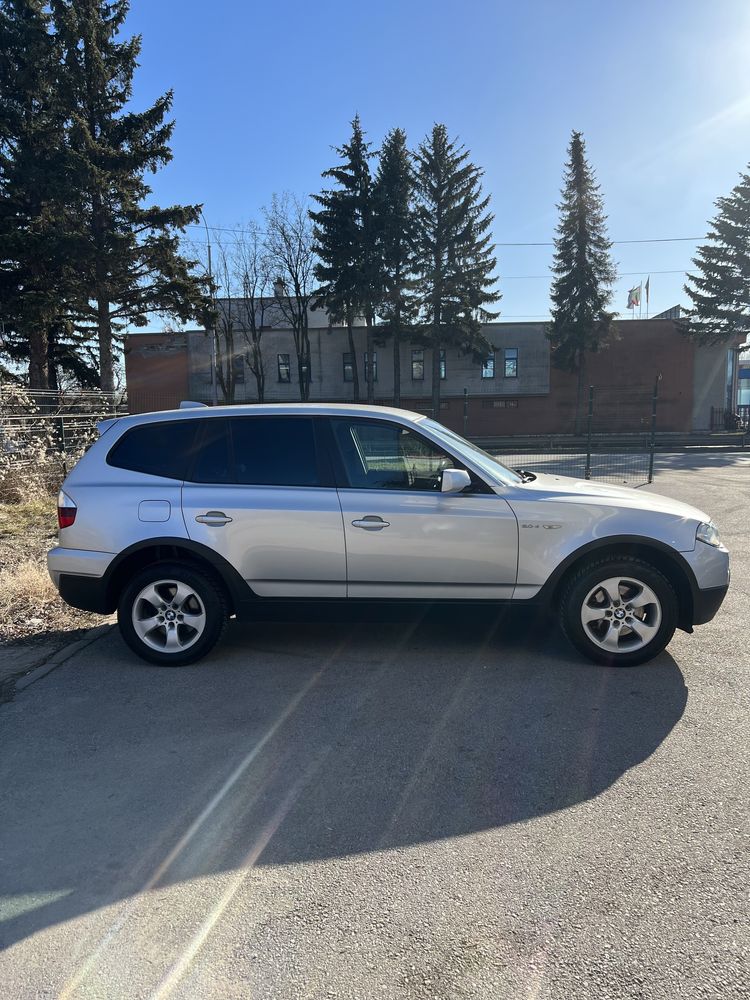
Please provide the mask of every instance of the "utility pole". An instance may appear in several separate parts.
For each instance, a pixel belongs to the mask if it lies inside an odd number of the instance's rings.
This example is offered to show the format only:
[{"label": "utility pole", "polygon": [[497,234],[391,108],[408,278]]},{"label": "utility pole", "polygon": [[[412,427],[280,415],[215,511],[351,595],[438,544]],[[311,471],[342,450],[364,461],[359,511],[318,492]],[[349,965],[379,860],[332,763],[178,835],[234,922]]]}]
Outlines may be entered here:
[{"label": "utility pole", "polygon": [[[216,334],[215,323],[212,322],[210,332],[210,362],[211,390],[212,402],[214,406],[218,404],[217,387],[216,362]],[[201,208],[200,213],[206,232],[207,242],[207,252],[208,274],[211,287],[211,299],[213,304],[214,293],[212,275],[212,251],[210,239],[210,232],[204,215]]]}]

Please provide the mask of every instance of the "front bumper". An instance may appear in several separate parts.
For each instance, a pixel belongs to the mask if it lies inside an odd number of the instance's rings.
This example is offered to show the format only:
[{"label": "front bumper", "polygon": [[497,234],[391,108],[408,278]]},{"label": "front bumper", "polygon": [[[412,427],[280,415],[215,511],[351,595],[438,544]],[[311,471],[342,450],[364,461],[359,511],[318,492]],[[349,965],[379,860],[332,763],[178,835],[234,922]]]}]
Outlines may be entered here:
[{"label": "front bumper", "polygon": [[700,625],[709,622],[717,613],[728,591],[730,579],[729,551],[722,545],[715,547],[696,540],[695,550],[688,552],[682,552],[683,556],[693,573],[691,584],[693,602],[692,625]]},{"label": "front bumper", "polygon": [[693,596],[693,625],[699,625],[704,624],[712,620],[718,611],[726,596],[729,586],[728,582],[726,585],[703,590],[697,589]]}]

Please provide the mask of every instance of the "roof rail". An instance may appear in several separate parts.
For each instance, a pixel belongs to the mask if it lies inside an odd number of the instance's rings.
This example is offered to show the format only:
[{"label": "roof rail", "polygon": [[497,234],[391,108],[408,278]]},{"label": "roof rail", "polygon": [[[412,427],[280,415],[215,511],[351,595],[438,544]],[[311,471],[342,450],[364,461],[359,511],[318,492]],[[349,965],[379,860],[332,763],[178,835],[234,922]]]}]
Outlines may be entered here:
[{"label": "roof rail", "polygon": [[180,402],[179,407],[180,409],[184,409],[206,407],[207,403],[189,400],[184,400]]}]

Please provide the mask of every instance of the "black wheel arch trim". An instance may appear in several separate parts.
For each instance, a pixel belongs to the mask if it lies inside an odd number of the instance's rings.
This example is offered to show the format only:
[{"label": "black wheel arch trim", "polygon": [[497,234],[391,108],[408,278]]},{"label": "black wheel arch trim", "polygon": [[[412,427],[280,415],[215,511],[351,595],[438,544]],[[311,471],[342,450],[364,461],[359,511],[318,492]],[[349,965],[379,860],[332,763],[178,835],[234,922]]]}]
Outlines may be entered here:
[{"label": "black wheel arch trim", "polygon": [[[551,603],[561,581],[569,569],[585,557],[607,549],[616,549],[627,555],[628,548],[642,550],[647,549],[658,553],[667,559],[679,571],[688,589],[688,595],[678,593],[680,605],[679,627],[690,632],[694,623],[694,609],[699,605],[701,592],[698,586],[693,569],[681,553],[663,542],[647,536],[633,535],[612,535],[590,541],[569,554],[555,569],[537,595],[536,600],[547,603]],[[685,606],[685,596],[690,596],[689,606]]]},{"label": "black wheel arch trim", "polygon": [[119,596],[112,586],[123,563],[139,552],[152,549],[162,550],[158,555],[158,561],[179,558],[179,551],[186,551],[213,569],[227,589],[231,612],[237,612],[241,606],[256,599],[252,590],[235,568],[225,559],[207,546],[179,536],[168,536],[148,538],[133,544],[120,552],[112,561],[100,581],[101,606],[105,609],[102,613],[110,613],[115,610]]}]

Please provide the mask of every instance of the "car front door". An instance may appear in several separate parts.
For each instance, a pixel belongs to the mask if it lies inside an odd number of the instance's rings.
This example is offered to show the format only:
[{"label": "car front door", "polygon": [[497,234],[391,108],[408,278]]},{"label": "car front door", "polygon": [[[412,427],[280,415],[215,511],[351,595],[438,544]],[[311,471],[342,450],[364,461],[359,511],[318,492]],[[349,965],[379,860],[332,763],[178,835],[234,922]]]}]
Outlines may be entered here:
[{"label": "car front door", "polygon": [[346,591],[346,564],[341,510],[324,449],[319,448],[314,418],[305,416],[247,416],[205,418],[196,447],[196,455],[182,489],[182,509],[189,538],[210,547],[233,565],[258,597],[303,598],[345,597]]},{"label": "car front door", "polygon": [[339,493],[346,539],[348,596],[365,598],[460,599],[510,599],[516,582],[518,543],[517,521],[507,502],[473,476],[475,485],[466,493],[441,493],[442,469],[463,466],[413,428],[381,419],[331,418],[330,425],[339,481]]}]

